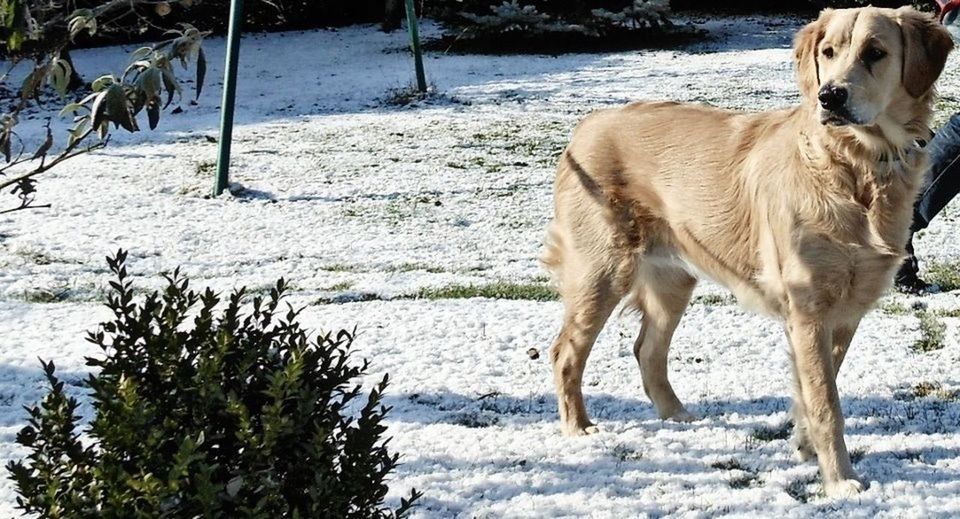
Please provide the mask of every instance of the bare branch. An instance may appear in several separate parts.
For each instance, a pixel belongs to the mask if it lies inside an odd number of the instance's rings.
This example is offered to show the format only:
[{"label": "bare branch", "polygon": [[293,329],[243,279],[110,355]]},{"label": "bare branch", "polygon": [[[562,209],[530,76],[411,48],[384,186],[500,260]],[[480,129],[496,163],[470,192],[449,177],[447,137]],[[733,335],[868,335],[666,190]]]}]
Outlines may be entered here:
[{"label": "bare branch", "polygon": [[91,128],[84,132],[73,144],[69,146],[59,155],[50,162],[39,166],[33,170],[29,172],[2,182],[0,182],[0,190],[5,189],[24,180],[28,179],[40,174],[73,157],[105,147],[109,139],[106,139],[78,150],[76,149],[81,142],[95,130]]},{"label": "bare branch", "polygon": [[[181,24],[183,29],[170,31],[175,37],[150,47],[144,47],[133,54],[134,60],[122,76],[104,75],[92,83],[92,93],[80,101],[67,104],[61,112],[61,116],[72,112],[76,115],[66,148],[54,157],[50,156],[53,140],[48,119],[46,138],[34,153],[25,154],[26,144],[12,129],[17,123],[17,115],[34,99],[40,102],[40,90],[47,84],[53,84],[63,96],[65,74],[72,71],[72,64],[60,58],[60,54],[69,44],[73,36],[83,31],[96,32],[98,18],[104,16],[112,17],[111,22],[133,13],[140,19],[137,6],[166,4],[168,0],[107,0],[97,7],[71,10],[64,5],[51,5],[39,32],[53,34],[41,52],[33,51],[35,62],[33,70],[24,82],[19,98],[11,113],[2,117],[4,122],[0,136],[0,148],[8,163],[0,166],[0,191],[11,188],[11,193],[19,198],[19,206],[0,211],[0,214],[31,208],[48,207],[35,205],[35,177],[76,156],[105,147],[109,140],[111,122],[131,132],[140,130],[135,117],[146,108],[150,128],[154,130],[159,120],[162,94],[166,92],[167,106],[182,90],[174,74],[173,63],[178,59],[186,67],[188,62],[196,60],[197,68],[196,92],[198,97],[204,80],[205,64],[201,46],[203,38],[208,34],[188,24]],[[80,147],[91,133],[99,133],[99,142]],[[10,147],[14,136],[19,144],[18,154],[11,154]],[[0,77],[0,83],[8,76],[8,72]],[[127,76],[131,71],[135,72],[129,80]],[[11,172],[16,167],[19,173]]]},{"label": "bare branch", "polygon": [[53,207],[50,204],[35,205],[33,204],[27,204],[16,207],[3,210],[0,210],[0,215],[30,209],[40,209]]}]

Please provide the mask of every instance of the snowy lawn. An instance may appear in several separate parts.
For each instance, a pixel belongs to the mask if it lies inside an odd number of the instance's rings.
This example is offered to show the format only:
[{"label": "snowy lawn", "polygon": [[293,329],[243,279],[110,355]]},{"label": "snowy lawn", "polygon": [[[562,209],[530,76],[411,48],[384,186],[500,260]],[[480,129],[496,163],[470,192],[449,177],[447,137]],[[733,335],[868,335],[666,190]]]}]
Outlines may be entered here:
[{"label": "snowy lawn", "polygon": [[[385,103],[413,79],[403,33],[385,35],[371,27],[251,36],[243,42],[232,195],[207,198],[212,182],[223,41],[209,40],[210,80],[198,106],[185,105],[183,114],[164,114],[159,133],[119,135],[104,152],[71,161],[40,181],[40,201],[53,209],[0,216],[0,462],[23,455],[13,439],[26,418],[21,406],[35,401],[45,392],[37,356],[56,361],[62,376],[82,395],[83,356],[98,353],[82,338],[108,314],[99,302],[109,281],[103,256],[127,248],[138,288],[158,288],[161,274],[180,265],[196,286],[267,288],[281,275],[291,281],[307,324],[317,330],[358,326],[357,354],[373,361],[371,380],[389,371],[390,435],[404,462],[393,477],[391,499],[399,499],[412,485],[426,493],[415,513],[421,517],[741,515],[959,516],[960,495],[960,291],[915,298],[891,295],[863,322],[840,379],[850,449],[870,489],[852,501],[831,501],[820,496],[816,465],[791,460],[786,425],[790,383],[785,343],[778,323],[743,312],[716,285],[704,284],[677,332],[670,374],[679,395],[703,419],[689,424],[661,423],[644,395],[631,349],[640,319],[628,313],[612,319],[593,352],[585,377],[586,403],[602,429],[597,435],[569,440],[559,435],[547,349],[559,325],[560,304],[543,300],[545,280],[536,260],[550,211],[553,164],[577,120],[592,109],[639,99],[679,99],[755,111],[797,103],[789,45],[799,19],[741,18],[706,22],[715,39],[681,50],[547,56],[426,56],[427,73],[440,95],[412,107],[398,108]],[[948,289],[960,284],[949,276],[951,263],[960,261],[959,203],[951,206],[915,244],[921,257]],[[88,74],[122,67],[131,48],[106,48],[75,53],[79,69]],[[953,58],[940,84],[939,121],[960,107],[960,58]],[[925,310],[947,328],[937,350],[917,351],[917,341],[936,335],[917,318]],[[13,516],[13,485],[0,480],[0,516]],[[491,283],[518,299],[469,298]],[[24,124],[26,137],[36,137],[46,111]]]}]

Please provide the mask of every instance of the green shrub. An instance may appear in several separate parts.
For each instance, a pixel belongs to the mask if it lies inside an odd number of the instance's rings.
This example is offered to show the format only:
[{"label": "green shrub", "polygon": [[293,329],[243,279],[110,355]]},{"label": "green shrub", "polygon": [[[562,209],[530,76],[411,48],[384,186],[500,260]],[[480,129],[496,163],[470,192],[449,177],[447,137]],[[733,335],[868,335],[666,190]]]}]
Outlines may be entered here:
[{"label": "green shrub", "polygon": [[916,315],[919,320],[919,326],[920,338],[916,340],[913,346],[913,350],[920,353],[935,351],[945,347],[944,341],[946,330],[946,326],[937,316],[934,312],[924,310],[918,311]]},{"label": "green shrub", "polygon": [[435,16],[443,22],[447,30],[443,37],[426,43],[427,48],[471,52],[509,53],[514,52],[556,52],[606,50],[629,48],[670,46],[691,41],[702,36],[702,32],[686,25],[676,26],[670,22],[670,3],[665,0],[446,0],[429,5],[428,14]]},{"label": "green shrub", "polygon": [[115,317],[87,338],[104,350],[103,358],[87,358],[87,364],[99,371],[86,378],[95,415],[84,432],[91,441],[80,441],[76,399],[67,395],[50,362],[42,364],[52,390],[29,414],[28,424],[16,437],[30,451],[26,459],[7,465],[17,488],[19,509],[45,517],[302,517],[402,517],[420,495],[416,490],[394,510],[384,507],[385,477],[397,465],[398,455],[387,452],[383,422],[388,409],[380,404],[387,376],[360,403],[361,387],[352,381],[366,372],[367,364],[351,363],[348,353],[354,336],[349,332],[328,333],[311,341],[297,322],[297,311],[279,306],[286,287],[282,279],[266,298],[253,298],[250,313],[244,313],[244,289],[232,293],[218,311],[220,297],[209,289],[197,294],[176,271],[164,292],[135,303],[124,264],[125,252],[107,260],[117,277],[107,302]]},{"label": "green shrub", "polygon": [[936,263],[934,262],[927,265],[925,275],[925,279],[929,282],[938,286],[942,292],[948,292],[960,289],[960,264],[956,263]]}]

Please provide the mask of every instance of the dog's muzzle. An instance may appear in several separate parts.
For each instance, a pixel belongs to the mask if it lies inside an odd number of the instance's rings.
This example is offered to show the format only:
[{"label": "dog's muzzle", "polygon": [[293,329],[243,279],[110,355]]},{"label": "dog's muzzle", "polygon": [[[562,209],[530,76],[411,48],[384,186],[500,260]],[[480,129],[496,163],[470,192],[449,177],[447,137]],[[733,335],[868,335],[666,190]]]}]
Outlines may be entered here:
[{"label": "dog's muzzle", "polygon": [[855,123],[854,119],[846,106],[849,97],[847,89],[842,87],[838,87],[828,83],[822,86],[818,92],[818,100],[821,108],[820,121],[822,124],[835,125],[842,125]]}]

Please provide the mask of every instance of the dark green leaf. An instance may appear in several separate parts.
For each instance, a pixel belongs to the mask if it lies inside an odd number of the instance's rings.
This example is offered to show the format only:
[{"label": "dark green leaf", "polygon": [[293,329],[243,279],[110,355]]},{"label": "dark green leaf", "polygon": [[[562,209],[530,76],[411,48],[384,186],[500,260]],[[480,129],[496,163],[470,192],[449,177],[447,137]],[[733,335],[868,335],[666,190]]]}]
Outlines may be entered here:
[{"label": "dark green leaf", "polygon": [[160,117],[160,107],[158,103],[154,102],[146,105],[146,110],[148,117],[149,128],[152,130],[156,128],[158,124]]},{"label": "dark green leaf", "polygon": [[179,87],[172,73],[169,69],[162,69],[162,80],[168,95],[167,101],[163,108],[167,108],[174,98],[174,94],[179,92]]},{"label": "dark green leaf", "polygon": [[107,108],[107,104],[105,101],[108,91],[104,90],[96,96],[91,107],[92,121],[92,128],[99,130],[106,122]]},{"label": "dark green leaf", "polygon": [[11,131],[8,129],[1,132],[0,135],[0,150],[3,154],[6,162],[10,163],[12,158],[11,151]]},{"label": "dark green leaf", "polygon": [[198,50],[196,70],[196,92],[195,99],[199,99],[204,84],[206,72],[206,60],[204,51],[201,46]]}]

